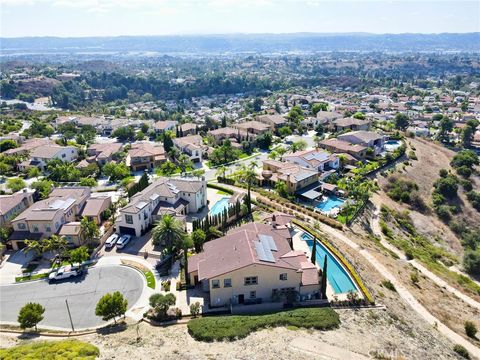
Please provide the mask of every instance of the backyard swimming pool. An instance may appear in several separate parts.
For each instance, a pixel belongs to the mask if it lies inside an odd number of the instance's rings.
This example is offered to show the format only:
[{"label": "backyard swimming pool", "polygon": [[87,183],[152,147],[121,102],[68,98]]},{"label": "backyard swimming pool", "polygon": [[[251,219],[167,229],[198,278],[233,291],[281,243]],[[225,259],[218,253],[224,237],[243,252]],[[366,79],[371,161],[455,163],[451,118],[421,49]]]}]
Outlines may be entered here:
[{"label": "backyard swimming pool", "polygon": [[210,210],[210,214],[213,215],[217,215],[224,212],[225,209],[228,209],[229,203],[229,197],[223,197],[222,199],[218,200]]},{"label": "backyard swimming pool", "polygon": [[323,200],[318,204],[315,207],[319,209],[323,212],[328,212],[335,208],[340,208],[343,204],[345,201],[333,195],[328,195],[330,196],[324,196]]},{"label": "backyard swimming pool", "polygon": [[[327,256],[327,279],[336,294],[345,293],[352,291],[357,291],[355,284],[336,258],[328,251],[320,241],[317,241],[316,252],[316,262],[320,268],[323,268],[324,260],[325,256]],[[306,241],[311,251],[313,247],[313,239],[311,235],[304,232],[301,236],[302,240]]]},{"label": "backyard swimming pool", "polygon": [[392,152],[398,148],[402,145],[401,141],[397,140],[389,140],[385,142],[385,150],[389,152]]}]

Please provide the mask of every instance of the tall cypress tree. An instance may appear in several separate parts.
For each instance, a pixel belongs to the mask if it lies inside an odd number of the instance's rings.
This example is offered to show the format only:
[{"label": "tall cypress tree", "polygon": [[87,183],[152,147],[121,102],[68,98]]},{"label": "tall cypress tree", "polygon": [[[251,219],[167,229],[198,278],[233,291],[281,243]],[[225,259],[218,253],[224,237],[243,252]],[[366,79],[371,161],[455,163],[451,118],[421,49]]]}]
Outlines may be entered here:
[{"label": "tall cypress tree", "polygon": [[324,264],[322,273],[321,290],[320,288],[321,298],[323,299],[327,299],[326,293],[327,285],[327,257],[325,254],[324,260]]},{"label": "tall cypress tree", "polygon": [[318,239],[314,238],[313,243],[311,257],[311,262],[314,264],[316,264],[316,248],[317,240]]}]

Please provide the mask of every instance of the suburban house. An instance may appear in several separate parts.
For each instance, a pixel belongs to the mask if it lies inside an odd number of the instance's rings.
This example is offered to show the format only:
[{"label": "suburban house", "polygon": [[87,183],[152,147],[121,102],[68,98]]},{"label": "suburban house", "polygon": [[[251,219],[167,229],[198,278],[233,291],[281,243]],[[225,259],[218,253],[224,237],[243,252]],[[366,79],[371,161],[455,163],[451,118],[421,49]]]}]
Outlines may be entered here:
[{"label": "suburban house", "polygon": [[368,130],[370,126],[370,121],[366,120],[362,120],[350,117],[348,118],[343,118],[337,119],[331,122],[331,126],[332,128],[335,132],[339,132],[347,130],[357,131],[360,130]]},{"label": "suburban house", "polygon": [[340,140],[349,142],[349,143],[362,145],[373,149],[375,155],[377,155],[384,151],[385,140],[385,136],[379,134],[375,132],[369,131],[359,130],[361,131],[355,131],[342,134],[337,137]]},{"label": "suburban house", "polygon": [[81,217],[85,217],[91,221],[93,221],[97,224],[101,224],[102,220],[102,214],[108,209],[112,206],[112,201],[110,196],[102,196],[100,197],[91,197],[87,200],[85,205],[81,212]]},{"label": "suburban house", "polygon": [[175,121],[167,120],[165,121],[159,121],[155,122],[153,126],[155,133],[159,134],[164,132],[167,131],[175,131],[176,125],[177,127],[177,122]]},{"label": "suburban house", "polygon": [[254,134],[250,134],[243,130],[237,129],[230,127],[225,127],[209,131],[208,133],[214,137],[216,144],[220,144],[226,139],[235,140],[239,143],[245,140],[245,141],[250,140],[254,140],[256,136]]},{"label": "suburban house", "polygon": [[201,284],[203,290],[209,293],[210,307],[220,307],[232,305],[278,301],[289,292],[295,292],[304,295],[313,295],[319,292],[319,275],[316,266],[309,261],[304,252],[300,251],[294,251],[291,246],[292,236],[288,227],[272,221],[272,223],[249,223],[229,231],[225,236],[205,243],[203,252],[190,257],[188,264],[188,275],[192,284]]},{"label": "suburban house", "polygon": [[[25,239],[33,240],[37,239],[47,238],[54,234],[59,233],[63,225],[71,222],[75,222],[90,195],[90,188],[86,187],[66,187],[53,189],[48,198],[37,202],[27,208],[11,221],[13,232],[9,238],[9,247],[15,250],[23,248]],[[78,246],[82,244],[72,242],[72,245]]]},{"label": "suburban house", "polygon": [[319,125],[327,126],[327,125],[331,123],[335,120],[342,118],[344,116],[341,114],[336,112],[324,111],[319,111],[316,116],[317,117],[310,117],[302,121],[302,125],[303,124],[311,128],[315,128]]},{"label": "suburban house", "polygon": [[272,160],[265,160],[263,163],[263,170],[260,179],[261,185],[273,185],[280,181],[284,182],[287,185],[288,193],[293,194],[307,187],[314,185],[319,185],[319,172],[316,170],[307,168],[296,164]]},{"label": "suburban house", "polygon": [[38,147],[52,144],[51,140],[47,138],[33,138],[29,139],[26,139],[19,147],[7,150],[1,153],[8,155],[24,155],[29,153]]},{"label": "suburban house", "polygon": [[121,209],[115,224],[116,231],[123,234],[128,234],[139,236],[143,234],[159,219],[166,214],[171,214],[183,219],[188,213],[196,213],[202,208],[207,205],[206,188],[206,181],[187,178],[159,178],[142,191],[134,195],[130,200],[129,204]]},{"label": "suburban house", "polygon": [[273,131],[278,129],[284,126],[287,122],[283,115],[258,115],[256,118],[257,121],[265,124],[269,125],[271,130]]},{"label": "suburban house", "polygon": [[133,171],[150,170],[161,165],[166,159],[166,153],[162,145],[155,146],[149,143],[134,143],[128,153],[125,161],[128,167],[129,165]]},{"label": "suburban house", "polygon": [[181,137],[191,135],[196,135],[197,133],[197,125],[193,123],[185,123],[179,126],[179,128],[180,136],[176,136],[178,137]]},{"label": "suburban house", "polygon": [[248,121],[243,123],[233,124],[232,126],[243,131],[254,134],[262,134],[272,130],[271,126],[265,123],[264,123],[257,121]]},{"label": "suburban house", "polygon": [[85,240],[86,240],[81,230],[81,224],[78,220],[74,222],[70,222],[63,225],[58,233],[58,235],[64,237],[66,241],[67,241],[71,244],[75,244],[75,246],[80,246],[85,244]]},{"label": "suburban house", "polygon": [[193,162],[202,162],[203,150],[203,138],[199,135],[192,135],[184,137],[178,138],[174,138],[173,141],[174,145],[182,152],[188,155]]},{"label": "suburban house", "polygon": [[299,151],[292,153],[288,153],[282,156],[282,160],[290,163],[294,163],[300,165],[309,169],[313,169],[319,172],[323,172],[329,170],[337,170],[339,167],[339,160],[337,156],[329,153],[323,150],[313,149],[314,150]]},{"label": "suburban house", "polygon": [[106,143],[104,144],[93,144],[88,147],[87,151],[87,155],[97,162],[100,167],[112,161],[113,160],[112,156],[117,153],[122,149],[123,145],[120,143]]},{"label": "suburban house", "polygon": [[72,162],[77,159],[78,155],[78,151],[76,147],[70,146],[47,145],[43,145],[36,148],[30,153],[30,157],[27,161],[22,162],[18,165],[18,169],[22,171],[32,167],[39,167],[42,171],[45,170],[47,163],[52,160],[57,159],[61,160],[64,162]]},{"label": "suburban house", "polygon": [[333,153],[346,153],[351,155],[358,159],[363,159],[366,157],[368,148],[362,145],[356,144],[352,144],[352,143],[335,138],[331,138],[329,139],[323,140],[319,142],[320,147],[325,149]]},{"label": "suburban house", "polygon": [[21,191],[11,195],[0,195],[0,226],[7,224],[9,224],[11,219],[27,208],[33,204],[33,195],[34,191],[27,191],[27,188]]}]

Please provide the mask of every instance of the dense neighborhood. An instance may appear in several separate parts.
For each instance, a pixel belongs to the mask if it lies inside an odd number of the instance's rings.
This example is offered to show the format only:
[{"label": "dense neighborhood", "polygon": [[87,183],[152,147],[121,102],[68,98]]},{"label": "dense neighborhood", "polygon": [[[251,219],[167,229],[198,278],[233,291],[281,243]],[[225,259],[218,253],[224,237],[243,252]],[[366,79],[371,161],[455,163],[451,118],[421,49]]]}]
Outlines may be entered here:
[{"label": "dense neighborhood", "polygon": [[[422,339],[435,335],[433,352],[438,355],[448,350],[452,359],[464,350],[473,357],[479,354],[480,343],[473,330],[480,326],[480,191],[479,168],[480,140],[480,80],[477,61],[466,55],[457,63],[469,63],[476,75],[440,74],[433,70],[421,80],[405,70],[405,78],[412,76],[412,82],[394,82],[384,74],[360,87],[357,83],[295,86],[295,76],[305,69],[322,64],[335,73],[355,62],[371,68],[377,62],[371,54],[359,60],[351,54],[342,58],[335,54],[316,60],[309,57],[246,57],[240,66],[230,59],[224,60],[230,77],[242,72],[246,77],[276,67],[281,78],[290,79],[293,86],[241,91],[210,92],[206,95],[162,98],[139,89],[137,82],[109,85],[109,77],[138,77],[133,73],[102,75],[83,66],[9,63],[1,75],[0,126],[0,259],[0,324],[14,328],[77,332],[145,322],[153,326],[187,323],[188,334],[198,341],[236,341],[261,328],[281,326],[333,331],[356,316],[381,317],[388,309],[389,323],[399,328],[422,317],[422,326],[413,330]],[[195,84],[198,68],[169,80],[176,93],[186,83]],[[461,314],[455,319],[431,299],[449,295],[449,311]],[[384,54],[385,70],[411,60]],[[420,67],[426,54],[415,54],[411,61]],[[342,358],[355,358],[355,352],[347,349]],[[435,61],[456,63],[449,55]],[[218,60],[209,59],[204,66],[208,69]],[[454,340],[456,348],[442,344]],[[137,70],[148,71],[141,62]],[[406,342],[403,332],[398,341]]]}]

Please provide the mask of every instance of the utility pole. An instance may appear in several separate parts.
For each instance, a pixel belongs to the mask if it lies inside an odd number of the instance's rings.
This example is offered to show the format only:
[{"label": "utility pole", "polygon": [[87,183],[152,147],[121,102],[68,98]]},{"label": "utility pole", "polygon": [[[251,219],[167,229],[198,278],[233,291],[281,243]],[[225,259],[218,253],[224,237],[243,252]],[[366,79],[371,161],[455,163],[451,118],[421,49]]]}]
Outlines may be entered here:
[{"label": "utility pole", "polygon": [[67,299],[65,299],[65,301],[69,317],[71,325],[72,331],[72,332],[76,332],[75,331],[71,315]]}]

